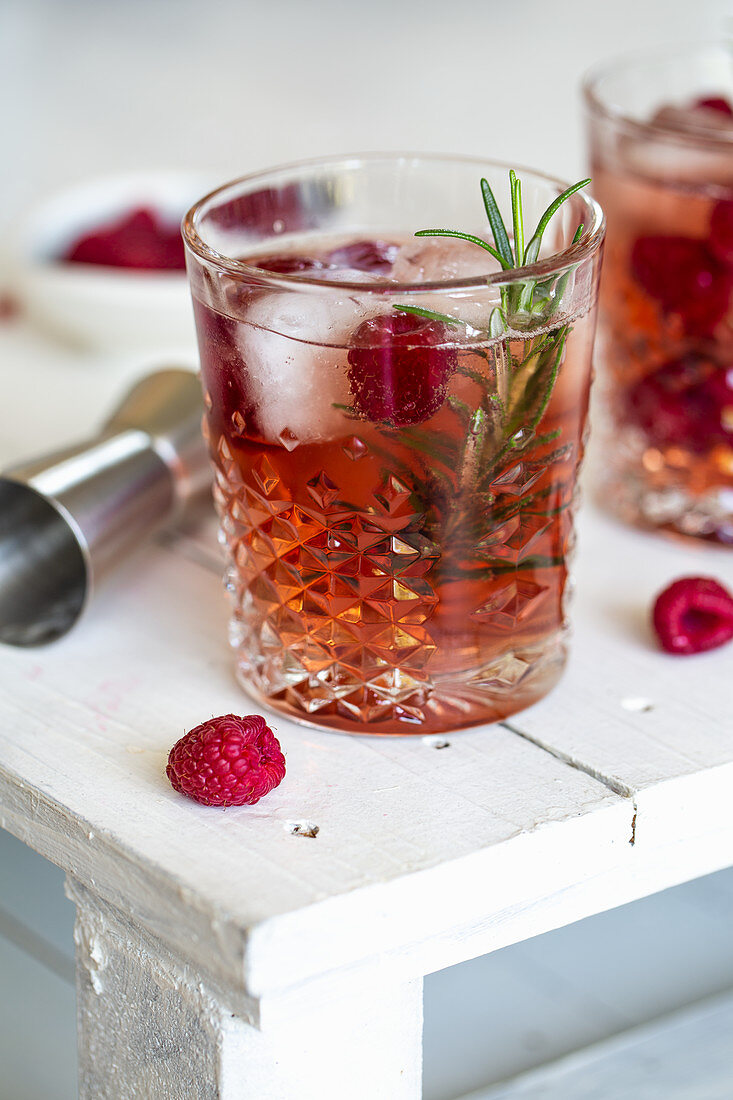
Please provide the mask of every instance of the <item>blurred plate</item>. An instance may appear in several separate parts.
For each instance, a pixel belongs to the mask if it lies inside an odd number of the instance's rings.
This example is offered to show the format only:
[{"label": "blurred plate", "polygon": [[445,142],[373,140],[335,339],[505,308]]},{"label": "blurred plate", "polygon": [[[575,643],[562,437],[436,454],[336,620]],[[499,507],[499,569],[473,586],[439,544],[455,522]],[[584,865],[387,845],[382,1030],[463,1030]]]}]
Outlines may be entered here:
[{"label": "blurred plate", "polygon": [[177,224],[190,206],[216,184],[209,176],[176,172],[128,174],[90,180],[55,195],[30,210],[17,227],[12,259],[17,293],[30,319],[52,334],[79,345],[108,350],[116,349],[146,352],[194,353],[196,344],[190,296],[184,271],[141,270],[65,261],[59,259],[78,238],[140,208],[152,209],[166,222]]}]

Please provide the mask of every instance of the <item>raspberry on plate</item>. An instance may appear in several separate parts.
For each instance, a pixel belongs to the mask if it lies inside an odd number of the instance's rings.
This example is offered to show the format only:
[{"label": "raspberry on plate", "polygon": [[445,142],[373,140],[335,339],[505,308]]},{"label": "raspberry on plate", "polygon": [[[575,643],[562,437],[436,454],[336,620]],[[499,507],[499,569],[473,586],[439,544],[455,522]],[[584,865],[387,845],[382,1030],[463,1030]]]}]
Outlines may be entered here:
[{"label": "raspberry on plate", "polygon": [[166,773],[174,789],[205,805],[228,806],[253,805],[280,784],[285,774],[285,760],[278,741],[261,715],[241,717],[229,714],[210,719],[185,734],[170,751]]},{"label": "raspberry on plate", "polygon": [[394,312],[367,319],[356,329],[348,355],[348,377],[356,410],[370,420],[405,427],[426,421],[438,411],[445,399],[448,383],[457,366],[456,349],[447,346],[449,339],[448,328],[442,322],[405,313]]},{"label": "raspberry on plate", "polygon": [[733,639],[733,598],[725,588],[712,578],[704,577],[684,577],[668,586],[656,599],[653,610],[653,625],[662,647],[667,652],[680,655],[690,655],[718,647]]},{"label": "raspberry on plate", "polygon": [[185,270],[185,258],[183,242],[178,225],[165,224],[154,210],[139,208],[128,213],[107,224],[98,227],[81,237],[72,244],[63,257],[66,262],[79,263],[142,270]]}]

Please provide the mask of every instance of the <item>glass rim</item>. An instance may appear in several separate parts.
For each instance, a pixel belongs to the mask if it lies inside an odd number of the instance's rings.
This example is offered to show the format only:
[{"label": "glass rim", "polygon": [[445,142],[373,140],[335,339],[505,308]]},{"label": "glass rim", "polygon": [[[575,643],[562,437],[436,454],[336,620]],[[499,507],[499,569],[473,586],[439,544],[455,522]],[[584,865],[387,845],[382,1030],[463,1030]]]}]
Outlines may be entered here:
[{"label": "glass rim", "polygon": [[527,167],[475,156],[431,153],[368,152],[364,153],[333,155],[302,159],[244,175],[221,185],[198,200],[184,215],[181,227],[185,245],[196,257],[239,277],[254,279],[259,283],[293,290],[313,287],[334,292],[352,291],[409,294],[468,291],[495,286],[511,285],[521,279],[542,278],[578,265],[600,248],[605,233],[605,215],[593,196],[579,191],[574,195],[584,203],[589,215],[579,241],[532,264],[479,276],[427,282],[397,282],[388,279],[349,281],[318,278],[310,275],[274,273],[225,255],[212,248],[200,237],[196,224],[204,206],[227,191],[246,183],[264,181],[278,173],[322,165],[352,167],[365,163],[392,162],[422,162],[426,164],[462,164],[495,169],[514,170],[523,181],[528,177],[557,189],[558,195],[571,185],[555,177]]},{"label": "glass rim", "polygon": [[591,68],[583,78],[581,89],[586,106],[590,111],[615,124],[632,136],[661,138],[670,142],[695,148],[713,148],[727,149],[733,145],[733,130],[727,132],[702,126],[699,131],[682,131],[669,124],[654,122],[633,117],[629,112],[615,105],[601,94],[600,85],[607,77],[631,70],[643,62],[666,60],[682,57],[689,61],[692,56],[700,56],[707,52],[728,50],[733,64],[733,39],[702,39],[686,44],[677,44],[634,50],[615,55]]}]

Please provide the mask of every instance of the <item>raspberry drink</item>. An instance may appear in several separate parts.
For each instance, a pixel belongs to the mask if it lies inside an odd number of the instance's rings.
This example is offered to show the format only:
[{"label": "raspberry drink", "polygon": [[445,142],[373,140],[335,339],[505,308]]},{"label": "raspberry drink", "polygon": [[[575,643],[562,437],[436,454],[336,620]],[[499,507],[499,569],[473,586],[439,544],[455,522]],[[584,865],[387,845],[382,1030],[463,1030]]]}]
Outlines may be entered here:
[{"label": "raspberry drink", "polygon": [[[590,228],[571,265],[542,268],[534,283],[503,278],[498,260],[468,241],[415,241],[403,232],[333,233],[301,230],[245,252],[223,272],[203,262],[201,245],[190,267],[206,403],[205,430],[215,467],[215,494],[229,561],[227,580],[234,606],[231,630],[239,680],[250,694],[297,720],[360,733],[429,733],[497,720],[541,698],[558,680],[565,656],[568,559],[572,548],[576,471],[583,452],[597,259],[602,231],[599,211],[578,194],[571,200]],[[507,320],[527,325],[519,332]]]},{"label": "raspberry drink", "polygon": [[[628,521],[728,543],[733,540],[733,99],[724,64],[718,65],[720,88],[710,88],[716,51],[708,51],[704,82],[700,84],[697,57],[659,59],[646,67],[649,87],[656,87],[656,96],[633,104],[624,100],[625,81],[636,65],[602,76],[588,85],[593,188],[607,215],[609,229],[601,295],[600,341],[606,422],[606,498]],[[645,93],[637,79],[634,95]]]}]

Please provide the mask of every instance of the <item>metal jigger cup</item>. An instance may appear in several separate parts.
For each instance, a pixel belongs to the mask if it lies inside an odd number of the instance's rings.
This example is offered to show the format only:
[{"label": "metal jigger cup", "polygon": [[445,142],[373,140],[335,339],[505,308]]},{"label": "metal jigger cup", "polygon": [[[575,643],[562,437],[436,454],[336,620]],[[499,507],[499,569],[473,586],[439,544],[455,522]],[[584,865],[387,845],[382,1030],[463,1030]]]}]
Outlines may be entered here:
[{"label": "metal jigger cup", "polygon": [[60,638],[76,623],[102,579],[145,540],[180,520],[201,494],[210,489],[211,471],[201,432],[202,401],[200,383],[191,371],[170,368],[147,376],[132,388],[97,437],[4,473],[0,478],[0,642],[18,646],[37,646]]}]

